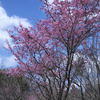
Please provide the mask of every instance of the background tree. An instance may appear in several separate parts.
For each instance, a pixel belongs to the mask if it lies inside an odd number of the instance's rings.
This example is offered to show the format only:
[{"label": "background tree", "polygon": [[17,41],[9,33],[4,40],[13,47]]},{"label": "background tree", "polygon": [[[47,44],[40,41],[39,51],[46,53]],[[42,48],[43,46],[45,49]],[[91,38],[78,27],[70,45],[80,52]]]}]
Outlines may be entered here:
[{"label": "background tree", "polygon": [[[100,32],[100,16],[99,12],[100,0],[73,0],[69,1],[65,0],[60,2],[59,0],[54,0],[53,4],[49,4],[47,0],[43,0],[44,5],[42,9],[44,9],[47,15],[47,17],[45,20],[41,20],[37,23],[35,28],[31,27],[27,28],[25,28],[21,25],[17,28],[16,26],[14,32],[10,31],[9,30],[10,36],[13,40],[14,45],[13,47],[9,44],[8,40],[7,42],[10,50],[16,58],[16,59],[18,63],[18,67],[9,71],[9,73],[17,74],[21,74],[25,75],[26,79],[30,81],[31,85],[31,88],[37,96],[39,100],[66,100],[67,97],[70,89],[71,85],[78,74],[77,71],[80,71],[86,64],[85,58],[80,56],[81,59],[85,59],[81,63],[74,59],[76,54],[83,55],[84,47],[82,48],[83,45],[87,42],[86,40],[90,37]],[[13,34],[15,33],[19,33],[17,35]]]},{"label": "background tree", "polygon": [[10,74],[5,74],[5,70],[2,71],[1,69],[0,73],[1,71],[0,76],[0,100],[27,100],[27,99],[29,95],[29,86],[27,82],[26,82],[22,76],[18,77],[9,75]]},{"label": "background tree", "polygon": [[99,54],[100,50],[100,45],[99,47],[100,43],[99,45],[100,42],[99,33],[96,33],[96,34],[92,36],[88,39],[87,38],[87,42],[82,46],[86,49],[84,49],[84,53],[83,53],[87,59],[87,64],[85,65],[85,69],[81,75],[80,73],[80,77],[81,78],[77,77],[78,81],[76,82],[79,83],[78,86],[83,88],[84,92],[83,91],[84,97],[84,99],[87,100],[95,100],[93,99],[98,100],[100,99],[100,65],[99,67],[100,60],[100,56],[99,58],[100,52]]}]

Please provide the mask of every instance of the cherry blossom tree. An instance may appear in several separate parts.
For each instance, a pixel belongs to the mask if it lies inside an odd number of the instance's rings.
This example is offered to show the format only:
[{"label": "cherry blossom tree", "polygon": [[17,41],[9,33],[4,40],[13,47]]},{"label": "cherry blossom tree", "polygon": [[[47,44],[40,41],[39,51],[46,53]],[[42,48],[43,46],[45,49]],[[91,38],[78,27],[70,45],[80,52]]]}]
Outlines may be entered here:
[{"label": "cherry blossom tree", "polygon": [[8,73],[12,75],[16,75],[20,76],[21,74],[25,75],[27,81],[30,82],[31,89],[32,89],[39,100],[66,100],[72,83],[75,78],[78,74],[77,72],[79,72],[84,69],[86,62],[83,56],[78,57],[80,58],[82,62],[77,61],[77,59],[75,59],[75,55],[80,54],[78,55],[83,55],[83,51],[85,50],[84,45],[90,37],[100,32],[100,0],[65,0],[62,1],[56,0],[51,4],[49,4],[47,0],[41,0],[44,4],[42,8],[45,12],[47,16],[48,17],[44,20],[40,20],[33,29],[33,27],[26,28],[21,25],[21,23],[19,27],[14,27],[14,31],[9,31],[10,36],[12,39],[14,44],[13,48],[9,43],[9,41],[7,41],[8,46],[13,55],[15,56],[18,63],[18,66],[14,68],[10,69]]}]

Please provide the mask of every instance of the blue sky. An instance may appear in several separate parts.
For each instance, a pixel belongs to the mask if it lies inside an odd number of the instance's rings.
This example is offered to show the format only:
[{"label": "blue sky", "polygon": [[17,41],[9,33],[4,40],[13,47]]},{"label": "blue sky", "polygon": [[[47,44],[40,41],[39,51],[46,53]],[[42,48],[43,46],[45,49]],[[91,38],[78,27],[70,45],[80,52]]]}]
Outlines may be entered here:
[{"label": "blue sky", "polygon": [[[27,26],[33,25],[34,27],[34,22],[32,18],[33,17],[37,22],[40,19],[44,19],[46,18],[45,15],[44,11],[40,10],[40,8],[42,4],[39,3],[39,0],[0,0],[0,45],[2,45],[6,47],[7,47],[5,40],[6,42],[6,38],[10,43],[11,44],[13,45],[13,43],[12,43],[10,38],[9,37],[8,33],[7,33],[6,29],[12,29],[14,25],[15,26],[18,26],[20,22],[22,24],[23,24],[24,27],[29,27]],[[0,46],[0,67],[1,65],[5,68],[16,66],[15,58],[11,53],[4,49]],[[54,0],[50,0],[50,4],[52,1]]]},{"label": "blue sky", "polygon": [[0,0],[1,2],[2,7],[6,10],[8,16],[16,15],[17,16],[21,17],[28,18],[29,21],[32,21],[31,18],[32,15],[35,19],[38,19],[39,17],[39,19],[44,17],[43,13],[40,9],[41,3],[40,5],[39,0]]}]

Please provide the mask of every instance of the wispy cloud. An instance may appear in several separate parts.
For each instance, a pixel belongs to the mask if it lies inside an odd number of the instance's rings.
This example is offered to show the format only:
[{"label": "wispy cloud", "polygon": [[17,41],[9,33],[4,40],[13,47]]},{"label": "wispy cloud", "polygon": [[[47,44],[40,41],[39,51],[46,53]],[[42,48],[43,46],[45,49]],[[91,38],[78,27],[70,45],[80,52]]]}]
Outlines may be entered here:
[{"label": "wispy cloud", "polygon": [[14,67],[18,64],[17,63],[15,60],[15,56],[11,55],[10,57],[5,57],[5,61],[3,61],[3,66],[6,67]]},{"label": "wispy cloud", "polygon": [[0,67],[2,63],[2,58],[0,58]]},{"label": "wispy cloud", "polygon": [[48,0],[48,1],[50,4],[53,3],[54,0]]},{"label": "wispy cloud", "polygon": [[[54,0],[48,0],[49,3],[52,4]],[[66,1],[64,0],[59,0],[59,2],[62,1]],[[70,1],[72,0],[67,0]]]},{"label": "wispy cloud", "polygon": [[15,60],[16,59],[15,56],[12,55],[8,57],[4,56],[0,56],[0,68],[8,68],[11,67],[9,68],[14,67],[18,64],[17,63]]}]

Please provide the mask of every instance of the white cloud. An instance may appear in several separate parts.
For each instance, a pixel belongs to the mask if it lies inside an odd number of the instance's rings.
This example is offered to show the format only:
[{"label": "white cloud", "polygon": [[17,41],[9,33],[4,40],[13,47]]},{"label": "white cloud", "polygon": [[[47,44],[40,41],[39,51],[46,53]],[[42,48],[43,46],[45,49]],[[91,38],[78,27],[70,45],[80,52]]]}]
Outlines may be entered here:
[{"label": "white cloud", "polygon": [[15,61],[16,57],[13,55],[9,55],[11,56],[6,57],[6,55],[2,55],[4,56],[0,55],[0,69],[3,68],[7,68],[16,67],[17,63],[16,59]]},{"label": "white cloud", "polygon": [[3,61],[3,65],[5,68],[10,67],[14,67],[18,64],[17,63],[15,60],[15,56],[13,55],[9,56],[11,57],[5,57],[5,60]]},{"label": "white cloud", "polygon": [[[0,4],[0,49],[2,44],[4,47],[7,47],[7,45],[5,41],[6,41],[6,38],[10,43],[12,46],[13,44],[11,41],[11,37],[10,39],[8,32],[6,31],[10,29],[11,30],[12,30],[14,26],[18,26],[20,23],[25,27],[31,26],[31,25],[28,20],[29,19],[19,17],[19,16],[14,15],[10,17],[11,16],[8,16],[5,10],[1,5],[1,1]],[[4,67],[5,68],[12,67],[17,65],[17,61],[16,63],[15,58],[13,55],[10,55],[8,58],[7,55],[2,55],[2,53],[0,53],[0,65],[3,65]]]},{"label": "white cloud", "polygon": [[15,67],[17,64],[16,60],[15,62],[16,57],[13,55],[12,55],[8,57],[4,56],[0,56],[0,70],[2,68]]},{"label": "white cloud", "polygon": [[7,29],[11,29],[14,27],[12,26],[17,26],[21,23],[24,27],[27,27],[31,25],[26,18],[22,18],[14,15],[10,17],[8,16],[5,10],[1,5],[0,8],[0,46],[2,43],[2,45],[7,47],[6,42],[5,44],[6,38],[11,44],[11,39],[9,37],[9,33],[8,35]]}]

